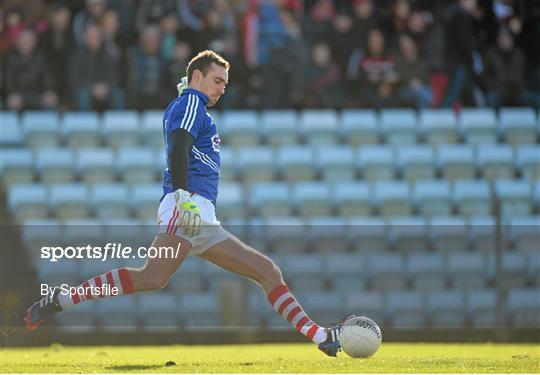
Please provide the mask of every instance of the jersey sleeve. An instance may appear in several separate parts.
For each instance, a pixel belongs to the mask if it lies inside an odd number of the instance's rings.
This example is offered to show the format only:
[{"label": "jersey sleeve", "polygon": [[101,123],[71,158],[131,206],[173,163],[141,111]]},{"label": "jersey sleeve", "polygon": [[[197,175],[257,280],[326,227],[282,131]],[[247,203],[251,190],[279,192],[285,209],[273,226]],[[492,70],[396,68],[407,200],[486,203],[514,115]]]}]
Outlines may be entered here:
[{"label": "jersey sleeve", "polygon": [[169,124],[171,132],[176,129],[183,129],[190,133],[195,139],[204,127],[205,115],[204,103],[195,95],[188,95],[186,99],[182,102],[178,111],[173,117],[172,122]]}]

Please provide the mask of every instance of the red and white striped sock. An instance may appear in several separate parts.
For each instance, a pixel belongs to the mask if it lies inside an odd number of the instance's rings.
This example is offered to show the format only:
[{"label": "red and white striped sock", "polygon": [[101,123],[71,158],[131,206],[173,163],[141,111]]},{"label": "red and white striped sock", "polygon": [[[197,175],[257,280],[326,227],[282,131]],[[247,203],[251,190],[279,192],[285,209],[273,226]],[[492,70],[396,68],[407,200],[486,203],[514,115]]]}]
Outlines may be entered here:
[{"label": "red and white striped sock", "polygon": [[305,312],[294,296],[290,292],[286,285],[279,285],[272,290],[267,296],[268,300],[275,310],[294,327],[301,333],[317,344],[324,342],[327,338],[327,334],[326,330],[313,322]]},{"label": "red and white striped sock", "polygon": [[[108,297],[125,294],[130,294],[134,292],[131,277],[128,270],[124,267],[119,269],[115,269],[102,275],[96,277],[87,281],[75,288],[70,288],[70,293],[65,293],[61,291],[58,296],[60,305],[64,310],[82,302],[98,298]],[[117,292],[112,294],[113,288],[117,288]]]}]

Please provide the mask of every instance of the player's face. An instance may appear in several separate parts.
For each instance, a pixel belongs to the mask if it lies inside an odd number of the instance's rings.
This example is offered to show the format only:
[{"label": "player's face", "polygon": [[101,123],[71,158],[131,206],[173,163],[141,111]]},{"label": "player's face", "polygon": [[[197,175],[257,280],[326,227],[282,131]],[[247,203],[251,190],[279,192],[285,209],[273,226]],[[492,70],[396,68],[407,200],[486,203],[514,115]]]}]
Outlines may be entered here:
[{"label": "player's face", "polygon": [[200,84],[200,91],[207,95],[209,99],[208,107],[212,107],[216,104],[220,97],[220,96],[224,94],[226,86],[228,82],[228,73],[227,69],[216,64],[212,64],[211,67],[206,76],[203,77]]}]

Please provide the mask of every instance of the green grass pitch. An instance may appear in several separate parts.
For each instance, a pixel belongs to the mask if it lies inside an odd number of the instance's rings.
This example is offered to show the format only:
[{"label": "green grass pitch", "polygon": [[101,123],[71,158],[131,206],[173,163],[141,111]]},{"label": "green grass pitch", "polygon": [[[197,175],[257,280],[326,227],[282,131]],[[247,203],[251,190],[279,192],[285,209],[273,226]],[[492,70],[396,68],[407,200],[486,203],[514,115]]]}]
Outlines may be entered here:
[{"label": "green grass pitch", "polygon": [[177,373],[390,373],[394,372],[407,373],[536,373],[540,372],[540,344],[505,345],[501,344],[430,344],[384,343],[373,357],[366,359],[353,359],[340,352],[338,358],[327,357],[316,349],[313,344],[269,344],[202,346],[186,346],[182,345],[166,346],[63,346],[55,343],[49,347],[17,348],[1,348],[1,373],[134,373],[138,372]]}]

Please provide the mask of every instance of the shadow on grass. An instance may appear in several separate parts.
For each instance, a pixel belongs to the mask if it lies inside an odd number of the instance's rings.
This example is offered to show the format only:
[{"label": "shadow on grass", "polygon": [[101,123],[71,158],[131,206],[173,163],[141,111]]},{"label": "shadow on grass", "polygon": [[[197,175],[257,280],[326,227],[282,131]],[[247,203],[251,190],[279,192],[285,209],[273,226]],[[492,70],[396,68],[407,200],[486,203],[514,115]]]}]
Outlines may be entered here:
[{"label": "shadow on grass", "polygon": [[164,367],[165,366],[159,365],[124,365],[120,366],[110,366],[106,367],[106,369],[116,371],[123,371],[142,370],[147,370],[156,369]]}]

